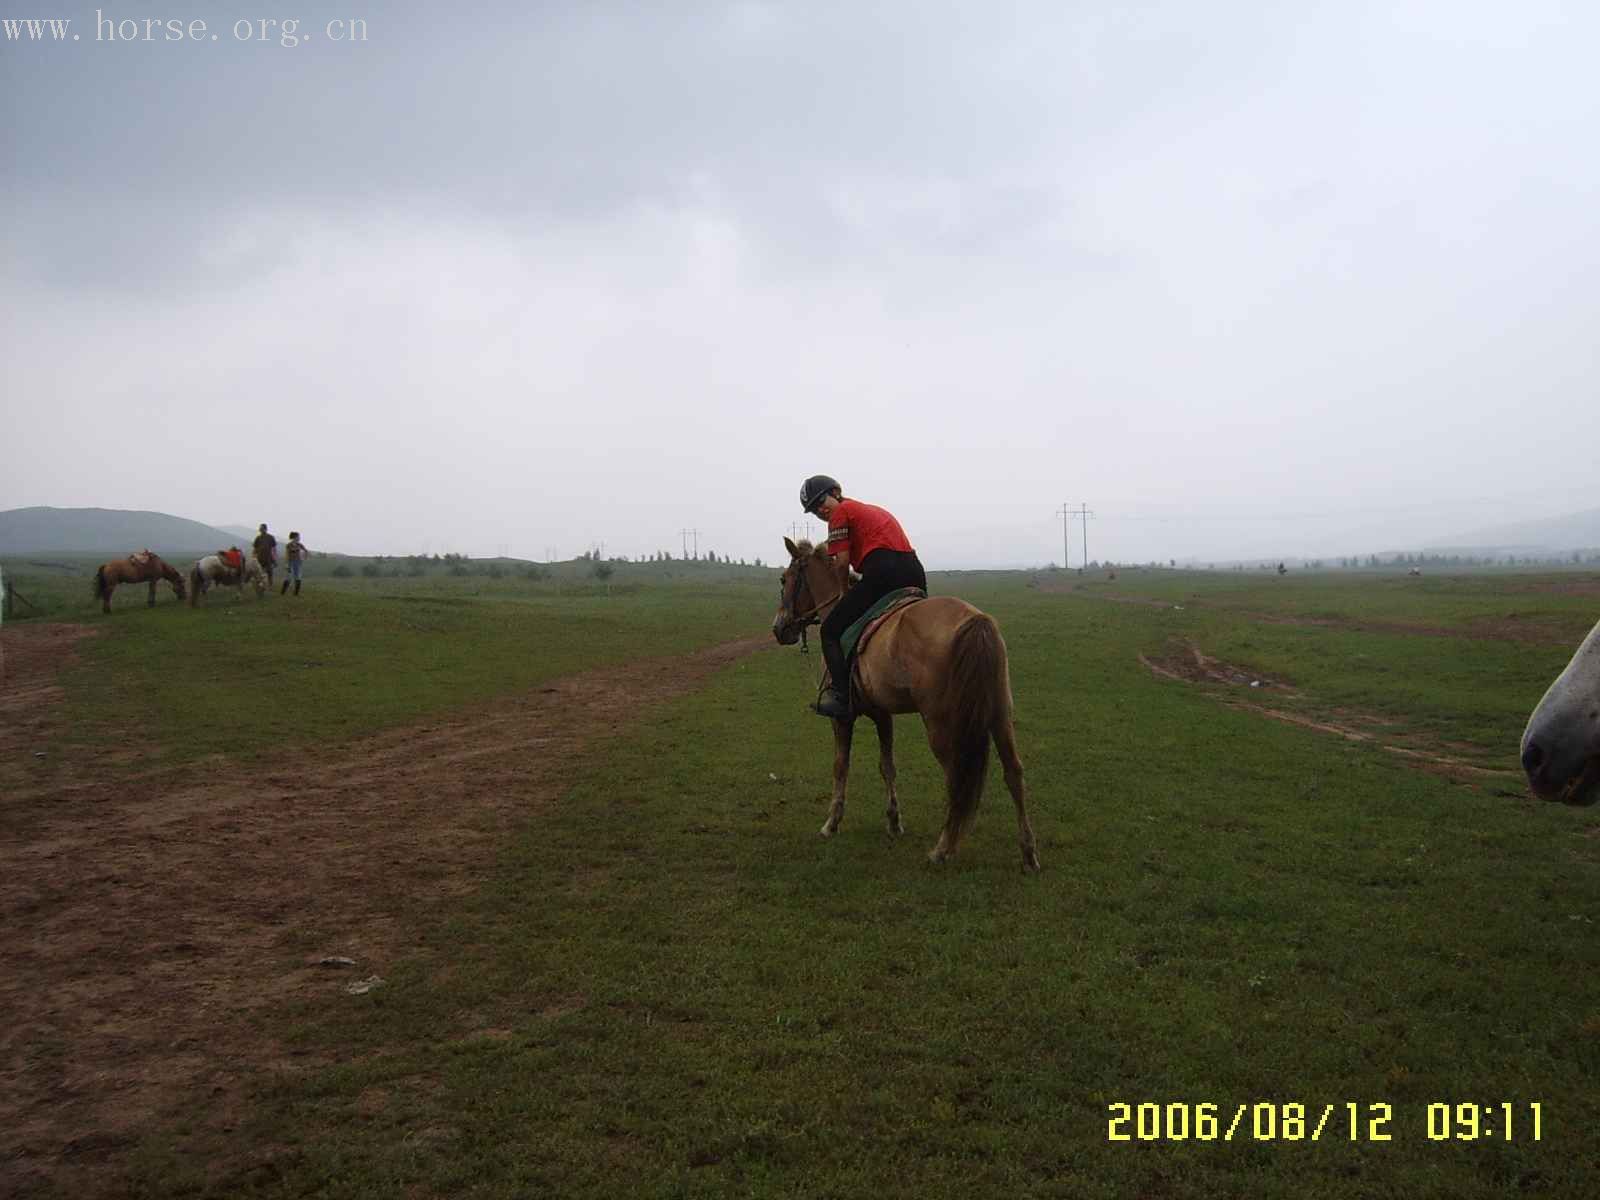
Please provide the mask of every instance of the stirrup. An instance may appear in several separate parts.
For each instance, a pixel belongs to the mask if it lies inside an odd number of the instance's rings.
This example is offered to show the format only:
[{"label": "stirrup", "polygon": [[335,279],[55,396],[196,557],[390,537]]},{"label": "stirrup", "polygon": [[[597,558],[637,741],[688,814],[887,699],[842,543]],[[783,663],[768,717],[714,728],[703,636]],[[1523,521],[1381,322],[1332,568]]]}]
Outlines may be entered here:
[{"label": "stirrup", "polygon": [[847,719],[852,715],[848,702],[835,690],[830,688],[823,692],[816,703],[815,711],[820,715],[836,719]]}]

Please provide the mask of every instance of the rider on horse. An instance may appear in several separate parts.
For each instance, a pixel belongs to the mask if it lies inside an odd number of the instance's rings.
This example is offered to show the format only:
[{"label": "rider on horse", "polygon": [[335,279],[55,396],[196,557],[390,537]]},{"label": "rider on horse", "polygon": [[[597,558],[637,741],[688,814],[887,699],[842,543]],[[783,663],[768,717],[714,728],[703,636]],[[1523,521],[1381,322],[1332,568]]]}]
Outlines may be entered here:
[{"label": "rider on horse", "polygon": [[828,521],[828,550],[841,574],[847,562],[862,578],[848,590],[821,624],[823,655],[829,671],[830,686],[818,700],[817,713],[840,720],[850,717],[850,686],[840,640],[845,631],[879,599],[898,588],[915,587],[927,592],[926,573],[898,520],[885,509],[842,496],[841,484],[826,474],[807,478],[799,492],[803,511]]}]

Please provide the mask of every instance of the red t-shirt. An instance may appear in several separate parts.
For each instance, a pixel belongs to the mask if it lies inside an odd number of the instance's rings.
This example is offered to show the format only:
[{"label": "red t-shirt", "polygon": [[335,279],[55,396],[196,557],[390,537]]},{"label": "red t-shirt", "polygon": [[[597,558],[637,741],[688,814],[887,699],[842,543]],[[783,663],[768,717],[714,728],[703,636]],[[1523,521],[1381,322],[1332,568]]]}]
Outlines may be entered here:
[{"label": "red t-shirt", "polygon": [[848,550],[850,567],[859,570],[864,559],[874,550],[881,549],[908,552],[914,550],[896,518],[883,508],[852,499],[844,499],[833,511],[829,518],[828,551],[833,555]]}]

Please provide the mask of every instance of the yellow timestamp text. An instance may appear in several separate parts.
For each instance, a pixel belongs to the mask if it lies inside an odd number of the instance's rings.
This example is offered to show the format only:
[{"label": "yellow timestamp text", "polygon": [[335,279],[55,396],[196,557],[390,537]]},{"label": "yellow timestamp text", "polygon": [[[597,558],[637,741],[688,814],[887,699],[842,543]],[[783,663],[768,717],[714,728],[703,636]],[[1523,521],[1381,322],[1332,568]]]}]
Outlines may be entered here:
[{"label": "yellow timestamp text", "polygon": [[1110,1141],[1319,1141],[1325,1138],[1372,1142],[1391,1142],[1396,1132],[1424,1133],[1432,1141],[1519,1140],[1541,1141],[1543,1134],[1543,1106],[1537,1102],[1437,1102],[1426,1104],[1424,1120],[1396,1122],[1393,1105],[1382,1101],[1311,1104],[1265,1100],[1230,1104],[1174,1102],[1109,1103],[1107,1136]]}]

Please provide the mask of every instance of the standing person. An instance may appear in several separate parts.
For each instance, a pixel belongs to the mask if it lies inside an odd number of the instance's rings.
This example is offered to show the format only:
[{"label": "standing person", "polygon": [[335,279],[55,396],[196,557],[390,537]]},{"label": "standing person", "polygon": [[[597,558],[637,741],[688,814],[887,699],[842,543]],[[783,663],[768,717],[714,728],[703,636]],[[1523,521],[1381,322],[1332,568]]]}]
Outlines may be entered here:
[{"label": "standing person", "polygon": [[268,587],[270,588],[277,558],[276,546],[277,542],[274,536],[269,533],[267,525],[262,523],[252,545],[253,555],[266,574]]},{"label": "standing person", "polygon": [[299,596],[301,587],[301,573],[303,560],[310,553],[300,539],[299,531],[291,531],[285,547],[286,555],[286,577],[280,594],[287,594],[291,580],[294,585],[294,594]]},{"label": "standing person", "polygon": [[844,631],[886,594],[907,586],[927,591],[926,573],[898,520],[883,508],[842,496],[841,484],[827,475],[808,477],[799,492],[803,510],[828,521],[828,549],[833,562],[843,572],[847,562],[862,578],[847,590],[821,625],[823,655],[829,671],[830,687],[821,695],[816,710],[819,714],[839,719],[848,718],[850,689],[840,640]]}]

